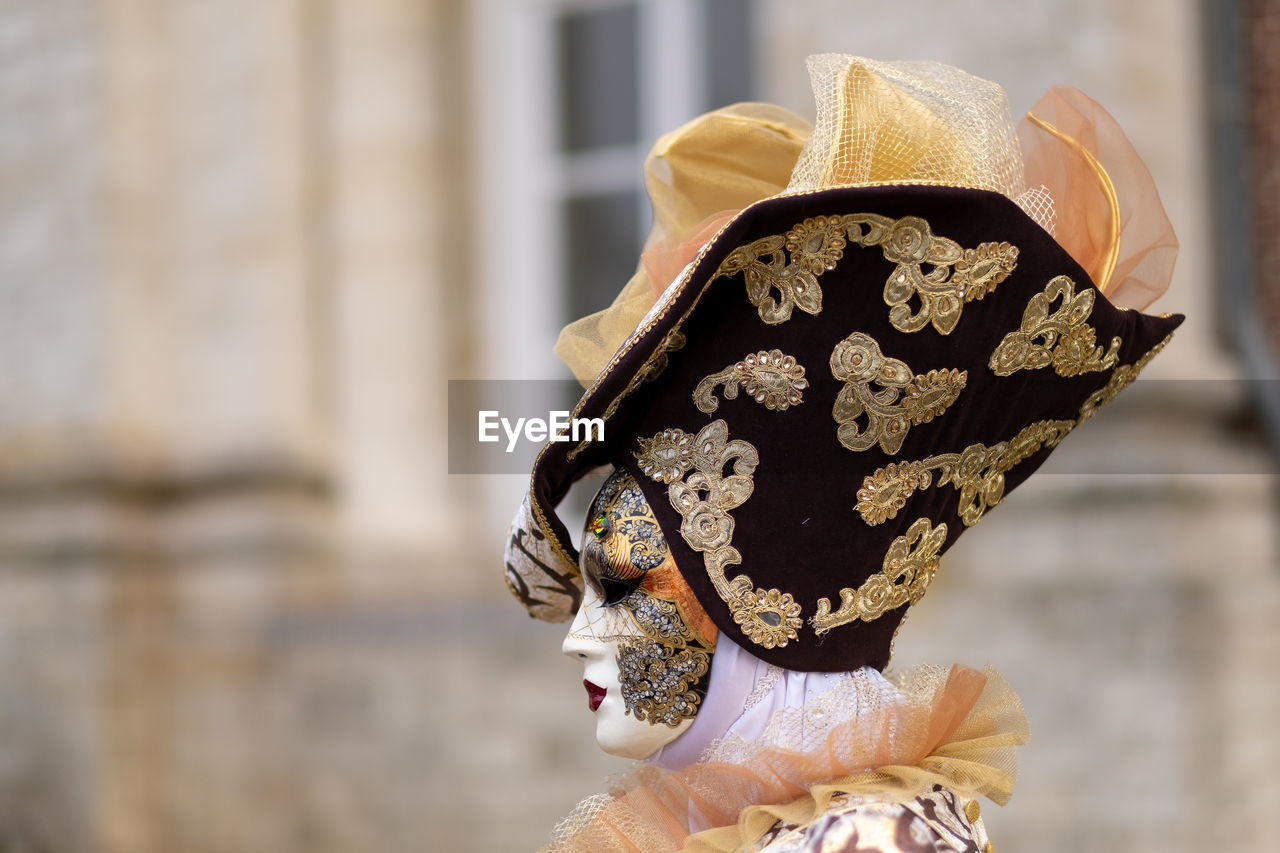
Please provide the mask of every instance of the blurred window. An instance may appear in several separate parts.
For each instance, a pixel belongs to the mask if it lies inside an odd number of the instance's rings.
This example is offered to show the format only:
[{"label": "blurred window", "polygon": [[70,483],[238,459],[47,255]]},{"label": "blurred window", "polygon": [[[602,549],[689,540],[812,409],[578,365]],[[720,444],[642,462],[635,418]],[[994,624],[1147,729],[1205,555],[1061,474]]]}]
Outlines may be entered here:
[{"label": "blurred window", "polygon": [[651,218],[643,186],[643,157],[653,140],[703,111],[754,97],[754,16],[752,0],[638,0],[631,2],[570,0],[552,5],[557,114],[556,162],[550,170],[558,204],[564,321],[605,308],[634,271]]}]

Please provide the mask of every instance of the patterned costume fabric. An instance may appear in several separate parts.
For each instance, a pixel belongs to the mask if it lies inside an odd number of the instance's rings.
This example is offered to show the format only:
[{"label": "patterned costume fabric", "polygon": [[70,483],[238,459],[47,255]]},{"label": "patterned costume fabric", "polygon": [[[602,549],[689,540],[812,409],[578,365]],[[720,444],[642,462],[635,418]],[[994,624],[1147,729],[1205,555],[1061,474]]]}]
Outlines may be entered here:
[{"label": "patterned costume fabric", "polygon": [[[1048,234],[1002,194],[962,188],[917,186],[837,189],[771,199],[743,212],[712,241],[583,397],[574,416],[605,419],[606,441],[549,444],[535,466],[531,502],[542,533],[572,561],[567,531],[551,510],[575,478],[605,462],[630,471],[648,498],[685,578],[716,626],[770,662],[789,669],[839,671],[887,664],[893,637],[908,608],[926,593],[945,550],[1030,475],[1062,440],[1125,387],[1163,346],[1180,319],[1116,309]],[[805,554],[805,571],[794,571],[794,554]]]},{"label": "patterned costume fabric", "polygon": [[977,800],[969,800],[962,807],[961,797],[937,785],[934,790],[906,802],[868,802],[866,798],[843,796],[834,798],[826,811],[803,827],[780,820],[750,849],[748,853],[843,853],[855,850],[867,853],[988,853],[992,848],[981,820]]},{"label": "patterned costume fabric", "polygon": [[[791,669],[837,671],[888,664],[895,630],[937,575],[941,555],[1029,476],[1064,438],[1123,390],[1165,345],[1182,317],[1147,315],[1111,304],[1104,291],[1117,269],[1129,270],[1115,186],[1095,156],[1042,118],[1036,123],[1086,167],[1111,203],[1100,222],[1054,222],[1042,212],[1058,200],[1023,188],[1019,148],[1000,87],[938,64],[877,64],[846,57],[823,57],[814,65],[815,87],[829,97],[785,191],[745,207],[714,232],[604,365],[573,414],[604,422],[605,440],[550,441],[535,464],[529,496],[513,532],[507,582],[536,617],[567,620],[580,590],[573,538],[554,510],[573,482],[601,464],[629,470],[649,500],[685,579],[716,626],[772,663]],[[1072,228],[1107,234],[1085,268],[1058,240],[1072,243]],[[796,553],[807,555],[803,572],[790,565]]]},{"label": "patterned costume fabric", "polygon": [[[652,519],[664,539],[661,561],[644,545],[638,562],[616,557],[638,537],[610,545],[605,517],[589,518],[582,562],[594,595],[625,610],[638,636],[626,649],[659,649],[671,662],[635,654],[620,662],[633,716],[661,725],[692,724],[639,767],[582,804],[556,829],[552,851],[990,851],[975,796],[1006,802],[1017,771],[1012,751],[1029,733],[1017,695],[993,672],[922,667],[891,685],[884,677],[897,629],[938,575],[941,555],[1032,474],[1059,444],[1128,386],[1169,341],[1182,317],[1139,312],[1166,285],[1176,244],[1145,169],[1106,113],[1074,90],[1055,89],[1015,133],[1001,87],[936,63],[885,63],[829,54],[809,61],[819,109],[815,127],[774,108],[741,105],[702,117],[662,140],[646,165],[658,226],[638,272],[612,307],[567,329],[557,352],[578,354],[572,369],[590,384],[572,415],[605,423],[603,440],[552,439],[539,456],[507,545],[506,583],[533,616],[554,621],[573,619],[584,597],[578,550],[556,509],[576,480],[605,465],[622,473],[630,516]],[[747,675],[727,677],[736,660]]]}]

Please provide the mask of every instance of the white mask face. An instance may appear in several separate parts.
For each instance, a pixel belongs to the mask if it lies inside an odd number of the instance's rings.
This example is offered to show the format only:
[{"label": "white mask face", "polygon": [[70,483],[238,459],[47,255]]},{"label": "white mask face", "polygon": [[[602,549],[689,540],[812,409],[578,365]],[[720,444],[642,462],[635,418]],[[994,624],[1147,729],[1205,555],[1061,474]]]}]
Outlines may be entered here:
[{"label": "white mask face", "polygon": [[707,686],[715,635],[707,637],[709,623],[679,575],[651,509],[634,480],[623,471],[610,476],[592,503],[581,551],[581,565],[586,584],[582,604],[562,647],[565,654],[582,662],[589,705],[596,716],[596,739],[604,751],[626,758],[645,758],[680,735],[691,725]]},{"label": "white mask face", "polygon": [[[563,653],[583,663],[584,684],[588,698],[588,706],[595,713],[597,742],[604,751],[620,757],[643,759],[683,733],[693,722],[692,716],[683,719],[673,727],[657,721],[641,720],[631,713],[620,679],[619,644],[623,637],[642,638],[642,634],[632,625],[629,634],[623,635],[604,627],[619,622],[617,613],[611,614],[605,605],[589,584],[585,590],[582,604],[562,647]],[[606,639],[596,634],[597,629],[601,632]]]}]

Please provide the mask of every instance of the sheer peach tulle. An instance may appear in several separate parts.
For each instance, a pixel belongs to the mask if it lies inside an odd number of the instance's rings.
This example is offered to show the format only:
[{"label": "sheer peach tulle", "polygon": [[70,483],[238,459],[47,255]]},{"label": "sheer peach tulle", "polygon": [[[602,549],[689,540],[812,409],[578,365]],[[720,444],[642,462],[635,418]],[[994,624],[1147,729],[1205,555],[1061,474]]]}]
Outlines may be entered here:
[{"label": "sheer peach tulle", "polygon": [[[805,750],[776,746],[770,737],[751,754],[729,761],[712,758],[674,773],[647,764],[615,781],[608,793],[587,799],[559,825],[549,851],[732,851],[754,841],[779,817],[803,825],[822,813],[836,793],[903,802],[940,783],[968,796],[979,792],[1002,804],[1009,797],[1017,770],[1012,748],[1027,741],[1026,717],[1015,694],[995,671],[980,672],[957,665],[943,679],[936,675],[926,691],[906,690],[894,701],[868,703],[868,707],[843,708],[848,717],[829,727],[820,742]],[[786,709],[797,713],[781,743],[806,742],[802,726],[814,724],[800,709]],[[691,825],[709,828],[691,836]]]},{"label": "sheer peach tulle", "polygon": [[693,259],[700,249],[728,222],[737,214],[740,210],[727,210],[710,215],[696,226],[693,235],[687,238],[674,237],[659,241],[644,251],[641,257],[642,266],[648,277],[654,303],[666,288]]},{"label": "sheer peach tulle", "polygon": [[1056,238],[1115,305],[1142,310],[1167,290],[1179,245],[1147,168],[1115,120],[1097,103],[1074,87],[1054,86],[1032,108],[1018,128],[1027,186],[1044,185],[1054,199],[1058,224]]}]

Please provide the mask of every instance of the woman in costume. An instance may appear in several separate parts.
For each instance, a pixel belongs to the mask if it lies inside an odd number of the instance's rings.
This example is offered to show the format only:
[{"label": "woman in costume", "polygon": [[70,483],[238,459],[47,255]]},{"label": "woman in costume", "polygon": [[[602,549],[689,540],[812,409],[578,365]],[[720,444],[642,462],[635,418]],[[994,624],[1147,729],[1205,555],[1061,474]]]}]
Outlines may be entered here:
[{"label": "woman in costume", "polygon": [[[899,624],[939,571],[939,555],[1037,468],[1058,443],[1122,390],[1165,344],[1182,318],[1139,313],[1166,286],[1177,245],[1143,165],[1109,116],[1078,91],[1056,87],[1034,107],[1015,134],[1000,87],[937,63],[883,63],[829,54],[809,60],[819,112],[816,126],[767,105],[739,105],[704,116],[659,141],[645,166],[656,226],[640,268],[611,308],[567,328],[557,349],[588,387],[574,415],[605,421],[605,440],[549,443],[540,455],[510,538],[506,563],[509,588],[536,617],[573,622],[563,652],[581,661],[599,744],[610,752],[644,761],[557,826],[552,850],[989,851],[978,796],[1005,803],[1016,775],[1012,751],[1028,734],[1020,703],[999,675],[956,665],[884,675]],[[611,472],[591,505],[579,547],[554,510],[573,482],[601,468]]]}]

